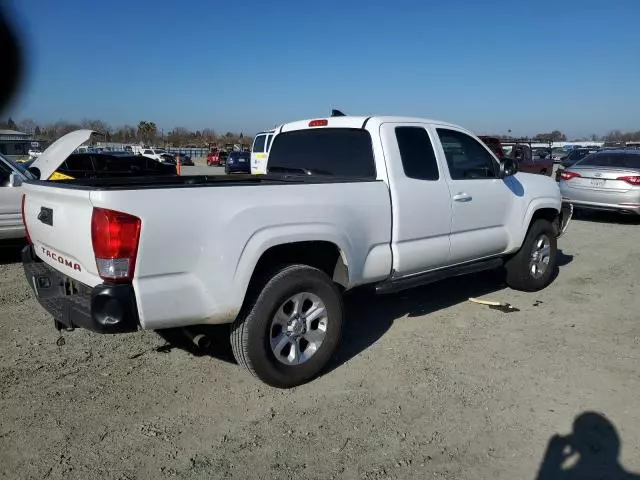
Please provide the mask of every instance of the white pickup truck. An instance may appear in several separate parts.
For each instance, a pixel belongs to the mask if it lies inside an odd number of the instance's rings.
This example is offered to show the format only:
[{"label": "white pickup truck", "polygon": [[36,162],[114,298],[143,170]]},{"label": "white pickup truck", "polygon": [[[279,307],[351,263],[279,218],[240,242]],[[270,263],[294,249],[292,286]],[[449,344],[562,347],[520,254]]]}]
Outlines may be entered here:
[{"label": "white pickup truck", "polygon": [[[205,324],[231,323],[231,343],[237,361],[267,384],[285,388],[306,382],[321,371],[338,346],[343,320],[342,292],[368,283],[380,293],[390,293],[449,277],[488,269],[505,268],[508,286],[530,292],[545,288],[555,278],[557,239],[569,224],[572,208],[563,205],[557,184],[550,177],[519,173],[513,160],[498,161],[491,151],[470,132],[452,124],[416,118],[346,116],[299,121],[280,126],[270,151],[267,176],[130,178],[91,180],[29,181],[24,184],[23,214],[31,245],[22,252],[26,276],[41,304],[52,314],[58,328],[84,327],[104,334]],[[65,158],[65,149],[59,146],[57,155],[43,155],[36,166],[44,179]]]}]

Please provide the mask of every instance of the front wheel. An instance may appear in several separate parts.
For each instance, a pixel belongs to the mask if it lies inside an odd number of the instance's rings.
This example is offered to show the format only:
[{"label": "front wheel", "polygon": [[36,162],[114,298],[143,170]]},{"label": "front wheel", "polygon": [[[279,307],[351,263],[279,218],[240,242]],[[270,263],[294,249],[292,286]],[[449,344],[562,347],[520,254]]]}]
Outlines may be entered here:
[{"label": "front wheel", "polygon": [[548,220],[538,219],[531,225],[520,250],[505,263],[507,285],[516,290],[531,292],[542,290],[552,282],[555,273],[557,258],[557,239],[554,227]]},{"label": "front wheel", "polygon": [[324,272],[306,265],[290,265],[280,270],[268,279],[252,304],[232,324],[231,342],[234,355],[239,364],[268,385],[280,388],[288,388],[300,385],[315,377],[323,369],[337,349],[342,332],[343,310],[341,294],[335,284]]}]

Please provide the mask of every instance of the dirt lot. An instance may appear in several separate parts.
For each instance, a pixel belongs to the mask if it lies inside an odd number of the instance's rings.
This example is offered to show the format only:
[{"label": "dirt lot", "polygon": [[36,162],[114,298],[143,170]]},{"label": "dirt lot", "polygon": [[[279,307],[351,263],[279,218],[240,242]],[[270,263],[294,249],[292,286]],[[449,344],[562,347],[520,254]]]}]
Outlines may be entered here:
[{"label": "dirt lot", "polygon": [[[339,356],[327,373],[308,385],[288,391],[275,390],[259,384],[230,361],[228,345],[222,340],[206,355],[189,354],[173,335],[144,332],[122,336],[103,336],[80,331],[65,334],[66,345],[57,346],[52,322],[31,297],[14,248],[3,248],[0,271],[0,471],[2,478],[65,479],[346,478],[350,479],[417,478],[535,478],[553,434],[570,435],[574,418],[589,411],[601,412],[614,425],[621,442],[620,463],[629,471],[640,472],[640,324],[639,320],[640,249],[638,220],[597,214],[574,221],[566,237],[561,240],[560,273],[554,284],[544,292],[529,295],[504,288],[493,274],[476,275],[389,297],[375,297],[362,293],[348,299],[348,326]],[[595,464],[616,460],[616,437],[602,416],[582,416],[569,443],[584,455],[579,464],[593,472]],[[470,295],[508,301],[522,310],[506,314],[465,301]],[[544,478],[556,478],[562,457],[562,445],[551,454]],[[598,446],[584,422],[600,431]],[[611,465],[603,478],[611,478]]]}]

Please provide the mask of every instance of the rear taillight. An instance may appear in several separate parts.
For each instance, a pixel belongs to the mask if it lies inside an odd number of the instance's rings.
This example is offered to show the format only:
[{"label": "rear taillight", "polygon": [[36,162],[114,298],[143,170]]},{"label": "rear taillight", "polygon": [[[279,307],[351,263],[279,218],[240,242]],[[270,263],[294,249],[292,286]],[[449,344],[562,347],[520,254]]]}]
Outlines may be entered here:
[{"label": "rear taillight", "polygon": [[29,232],[27,227],[25,209],[26,198],[26,194],[23,194],[22,198],[21,211],[23,224],[25,229],[26,239],[29,244],[33,244],[32,243]]},{"label": "rear taillight", "polygon": [[560,176],[562,180],[566,181],[570,180],[574,178],[580,177],[582,176],[578,173],[571,171],[563,171]]},{"label": "rear taillight", "polygon": [[621,177],[618,177],[617,180],[620,180],[628,183],[634,186],[640,186],[640,176],[625,176]]},{"label": "rear taillight", "polygon": [[132,280],[134,273],[141,227],[141,219],[129,214],[101,208],[94,208],[92,216],[91,229],[93,248],[99,275],[102,279],[115,282],[128,282]]}]

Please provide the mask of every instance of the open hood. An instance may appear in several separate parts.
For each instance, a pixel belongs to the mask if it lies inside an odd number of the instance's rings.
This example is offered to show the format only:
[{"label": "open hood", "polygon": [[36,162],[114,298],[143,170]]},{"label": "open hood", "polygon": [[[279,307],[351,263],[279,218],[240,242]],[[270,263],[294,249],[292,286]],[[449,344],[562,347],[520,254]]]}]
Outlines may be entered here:
[{"label": "open hood", "polygon": [[50,145],[31,165],[30,168],[37,168],[40,172],[40,180],[47,180],[76,149],[85,142],[89,140],[92,134],[97,133],[92,130],[86,129],[82,129],[71,132],[63,136]]}]

